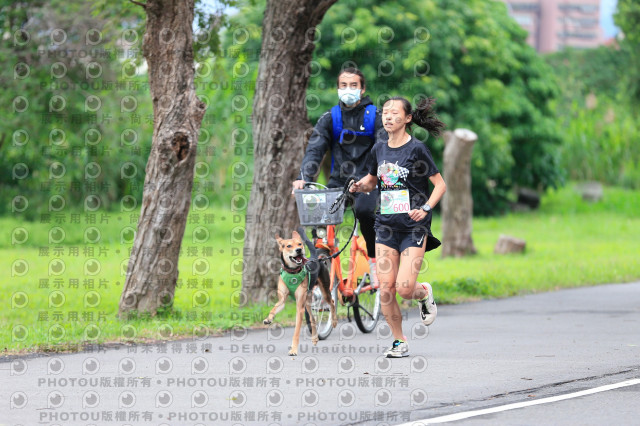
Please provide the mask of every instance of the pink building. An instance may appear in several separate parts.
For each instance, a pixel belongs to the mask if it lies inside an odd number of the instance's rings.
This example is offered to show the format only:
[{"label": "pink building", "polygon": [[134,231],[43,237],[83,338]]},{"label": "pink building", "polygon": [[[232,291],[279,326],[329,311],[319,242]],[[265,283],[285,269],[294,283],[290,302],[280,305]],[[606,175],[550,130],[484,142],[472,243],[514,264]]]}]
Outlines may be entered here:
[{"label": "pink building", "polygon": [[603,43],[602,30],[600,26],[600,0],[504,0],[507,5],[510,14],[529,34],[527,42],[539,52],[543,53],[556,51],[566,46],[582,48],[595,47]]}]

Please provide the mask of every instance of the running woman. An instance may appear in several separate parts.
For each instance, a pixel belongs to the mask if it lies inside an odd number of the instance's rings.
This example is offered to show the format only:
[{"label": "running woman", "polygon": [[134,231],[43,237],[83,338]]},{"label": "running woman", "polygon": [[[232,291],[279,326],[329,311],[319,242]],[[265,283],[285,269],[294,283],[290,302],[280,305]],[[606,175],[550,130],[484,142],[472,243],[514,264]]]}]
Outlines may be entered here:
[{"label": "running woman", "polygon": [[[376,242],[377,275],[381,288],[382,311],[395,339],[391,346],[384,354],[388,357],[399,358],[409,356],[409,349],[402,330],[402,315],[396,299],[396,293],[407,300],[418,299],[422,321],[426,326],[434,322],[437,312],[430,283],[417,283],[417,277],[420,270],[425,252],[437,248],[442,243],[431,234],[432,209],[441,199],[446,190],[446,185],[426,145],[408,134],[412,123],[422,127],[435,137],[439,135],[444,125],[433,113],[434,98],[424,99],[413,112],[410,102],[403,97],[393,97],[383,104],[382,120],[389,137],[387,142],[376,143],[370,153],[368,175],[352,185],[351,192],[369,192],[378,187],[381,202],[375,220]],[[434,185],[434,191],[429,195],[428,180]]]}]

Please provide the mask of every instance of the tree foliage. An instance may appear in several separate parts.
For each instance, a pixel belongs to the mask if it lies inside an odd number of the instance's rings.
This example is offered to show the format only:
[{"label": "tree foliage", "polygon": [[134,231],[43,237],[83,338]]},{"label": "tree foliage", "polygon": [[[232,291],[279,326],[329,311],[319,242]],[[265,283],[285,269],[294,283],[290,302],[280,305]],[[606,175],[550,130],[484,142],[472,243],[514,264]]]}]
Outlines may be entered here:
[{"label": "tree foliage", "polygon": [[614,20],[617,26],[622,30],[624,38],[621,42],[621,48],[628,52],[630,59],[623,82],[627,87],[627,92],[629,97],[636,105],[640,104],[640,3],[636,0],[618,0],[617,6],[617,10],[614,16]]},{"label": "tree foliage", "polygon": [[616,13],[614,15],[614,20],[616,24],[622,31],[626,40],[637,45],[640,44],[640,4],[635,0],[618,0]]},{"label": "tree foliage", "polygon": [[[468,127],[480,135],[472,158],[473,192],[476,213],[494,213],[506,207],[513,185],[544,187],[558,183],[561,177],[556,164],[559,138],[548,104],[558,93],[549,68],[525,42],[526,34],[509,16],[503,3],[491,0],[386,2],[342,0],[330,8],[313,38],[316,43],[307,100],[311,123],[336,102],[335,77],[342,66],[355,63],[367,76],[367,90],[379,107],[385,96],[400,94],[415,101],[424,96],[436,96],[438,112],[449,128]],[[5,137],[0,150],[0,166],[11,171],[15,164],[23,163],[29,168],[29,179],[15,180],[10,172],[1,175],[2,198],[0,208],[6,211],[15,195],[24,193],[32,204],[46,207],[53,194],[67,192],[67,205],[81,205],[88,195],[97,193],[106,207],[130,194],[140,201],[145,165],[151,138],[150,105],[141,53],[134,58],[117,57],[118,43],[122,43],[124,30],[133,30],[139,40],[132,46],[140,49],[144,17],[141,8],[126,2],[116,7],[106,0],[92,5],[56,0],[43,7],[44,2],[19,3],[0,2],[0,22],[7,37],[0,41],[0,59],[11,64],[28,63],[31,74],[28,78],[14,77],[14,67],[0,68],[2,104],[11,105],[19,94],[29,99],[29,110],[11,115],[0,123],[0,138]],[[203,122],[199,159],[213,170],[208,175],[196,173],[194,192],[205,192],[215,200],[230,200],[233,186],[246,195],[252,172],[251,109],[259,57],[264,1],[245,7],[233,17],[223,17],[220,11],[207,9],[202,1],[196,4],[196,90],[209,106]],[[102,65],[102,77],[86,77],[87,60],[59,59],[48,52],[56,48],[50,37],[55,27],[67,30],[66,49],[90,47],[113,53],[90,61]],[[64,96],[68,103],[59,123],[45,121],[51,99],[56,95]],[[71,117],[86,116],[85,101],[93,94],[103,102],[94,122],[76,122]],[[87,31],[94,27],[102,31],[102,43],[83,47]],[[123,158],[136,165],[138,172],[132,179],[121,179]],[[135,97],[138,105],[134,114],[121,110],[121,102],[127,94]],[[85,179],[85,166],[93,161],[102,167],[100,177]],[[58,61],[67,65],[67,76],[61,80],[51,75],[51,67]],[[67,169],[64,178],[49,180],[49,168],[60,163]],[[440,165],[443,141],[427,140]],[[25,43],[14,43],[17,30],[28,30],[30,39]],[[55,129],[65,130],[65,142],[56,144],[50,136]],[[64,90],[56,85],[62,81],[75,82],[82,90]],[[108,84],[125,80],[127,90],[115,89]],[[99,135],[102,140],[94,145],[84,135]],[[26,146],[21,143],[21,128],[29,134]],[[426,133],[416,128],[416,136],[426,141]],[[138,71],[130,78],[126,76],[127,66]],[[222,26],[220,37],[214,29]]]},{"label": "tree foliage", "polygon": [[[0,123],[0,137],[4,142],[1,147],[0,167],[9,173],[1,173],[0,184],[2,194],[0,211],[8,211],[16,196],[24,197],[29,206],[24,216],[33,219],[36,214],[52,211],[49,205],[83,208],[88,199],[92,207],[108,207],[126,195],[140,196],[150,141],[150,102],[144,102],[145,78],[140,75],[139,63],[124,56],[125,46],[135,50],[138,34],[125,32],[126,27],[134,27],[141,17],[134,13],[118,26],[110,25],[106,17],[93,14],[90,3],[55,2],[5,3],[0,10],[2,29],[7,36],[0,41],[0,60],[8,66],[0,68],[0,101],[12,111]],[[122,178],[123,170],[131,178]]]},{"label": "tree foliage", "polygon": [[640,188],[640,146],[636,143],[640,136],[640,128],[634,115],[637,108],[629,90],[631,86],[629,79],[634,72],[632,55],[629,49],[616,46],[603,46],[592,49],[566,49],[546,56],[546,60],[552,67],[561,91],[561,96],[554,105],[558,122],[566,137],[560,151],[560,164],[572,180],[595,180],[612,185],[617,185],[633,188]]},{"label": "tree foliage", "polygon": [[[503,2],[482,0],[464,1],[437,0],[426,2],[412,0],[400,3],[344,0],[331,8],[319,29],[316,57],[317,78],[312,79],[309,95],[320,100],[316,109],[309,111],[313,121],[336,100],[335,78],[341,68],[353,63],[363,70],[367,79],[367,86],[379,107],[386,96],[400,94],[416,102],[423,96],[437,97],[437,111],[450,129],[465,127],[478,133],[479,141],[474,148],[472,163],[473,193],[476,213],[492,214],[504,207],[514,185],[545,187],[557,184],[562,177],[557,167],[557,147],[560,141],[549,106],[558,93],[549,68],[533,49],[525,43],[526,33],[508,15]],[[427,140],[439,163],[443,147],[442,140]],[[419,129],[417,136],[425,141],[427,134]]]},{"label": "tree foliage", "polygon": [[[142,8],[127,1],[65,2],[61,0],[18,2],[0,0],[0,29],[4,35],[0,42],[0,59],[5,66],[0,69],[0,101],[10,111],[0,123],[0,166],[5,173],[0,174],[0,214],[11,211],[14,200],[29,205],[22,216],[34,220],[38,214],[49,212],[50,200],[67,208],[82,209],[87,198],[96,195],[102,208],[120,207],[123,198],[140,202],[152,132],[152,108],[142,50],[145,16]],[[213,144],[220,145],[228,139],[210,130],[230,115],[227,111],[231,99],[230,74],[212,58],[221,57],[220,28],[228,23],[221,6],[237,4],[234,0],[219,2],[220,7],[213,8],[204,2],[196,1],[194,25],[194,52],[198,61],[197,85],[202,98],[213,105],[216,116],[208,112],[199,147],[199,163],[229,162],[229,153],[215,152]],[[197,173],[195,191],[213,193],[218,189],[211,186],[211,178]]]},{"label": "tree foliage", "polygon": [[[416,102],[423,96],[437,97],[437,110],[450,129],[467,126],[480,136],[472,158],[473,192],[476,213],[492,214],[507,207],[514,184],[544,188],[561,182],[561,172],[557,167],[557,150],[560,140],[549,105],[558,92],[549,67],[525,41],[526,33],[509,16],[503,3],[489,0],[457,1],[436,0],[427,2],[412,0],[400,3],[342,0],[330,8],[313,38],[317,44],[310,70],[311,78],[307,98],[307,106],[311,122],[315,123],[321,114],[337,102],[335,83],[338,72],[344,67],[351,65],[361,68],[367,80],[367,92],[380,108],[385,97],[400,94]],[[259,32],[261,8],[251,8],[234,17],[224,39],[229,42],[234,34]],[[259,37],[250,37],[244,44],[234,46],[244,54],[241,62],[247,62],[251,68],[257,60],[250,54],[260,48]],[[439,139],[427,141],[440,165],[443,142]],[[421,129],[415,129],[416,136],[426,141],[428,135]],[[227,65],[237,67],[237,60]]]},{"label": "tree foliage", "polygon": [[591,49],[582,49],[568,48],[546,55],[545,60],[552,67],[554,76],[560,89],[561,98],[562,102],[571,102],[575,100],[583,101],[588,94],[593,93],[599,96],[605,96],[610,99],[616,99],[621,94],[626,92],[625,78],[628,73],[631,59],[628,50],[610,46],[602,46]]}]

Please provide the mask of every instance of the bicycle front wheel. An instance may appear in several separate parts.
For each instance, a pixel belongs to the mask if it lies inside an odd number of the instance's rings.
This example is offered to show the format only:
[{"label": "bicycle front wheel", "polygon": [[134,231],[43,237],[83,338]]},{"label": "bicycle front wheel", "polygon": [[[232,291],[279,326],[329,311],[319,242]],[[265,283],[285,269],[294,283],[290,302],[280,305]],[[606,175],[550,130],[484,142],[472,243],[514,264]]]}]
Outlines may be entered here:
[{"label": "bicycle front wheel", "polygon": [[355,302],[353,306],[354,314],[354,319],[361,332],[366,333],[372,332],[376,327],[380,314],[381,310],[380,293],[379,288],[371,288],[370,277],[367,275],[361,279],[367,281],[363,283],[361,280],[361,287],[368,287],[368,289],[355,295]]},{"label": "bicycle front wheel", "polygon": [[[311,310],[316,320],[316,324],[319,340],[325,340],[331,333],[333,329],[332,324],[333,320],[330,307],[324,300],[319,286],[315,285],[312,291]],[[336,298],[334,294],[337,290],[338,285],[338,281],[337,277],[333,277],[334,281],[333,288],[331,292],[331,296],[335,302]],[[305,317],[309,332],[312,333],[311,319],[307,311],[305,309]],[[319,250],[321,256],[327,256],[326,250]]]},{"label": "bicycle front wheel", "polygon": [[[317,286],[313,289],[311,305],[311,310],[316,320],[316,324],[319,340],[325,340],[331,333],[333,329],[332,324],[332,314],[329,306],[323,299],[320,289]],[[305,317],[310,334],[312,331],[311,319],[307,311],[305,309]]]}]

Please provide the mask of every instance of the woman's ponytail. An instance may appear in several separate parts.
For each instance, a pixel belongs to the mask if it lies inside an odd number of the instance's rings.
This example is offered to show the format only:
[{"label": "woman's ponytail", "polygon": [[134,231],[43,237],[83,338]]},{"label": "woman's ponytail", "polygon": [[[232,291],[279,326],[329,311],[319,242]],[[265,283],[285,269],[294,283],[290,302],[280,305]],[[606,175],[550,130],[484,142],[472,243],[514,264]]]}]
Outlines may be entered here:
[{"label": "woman's ponytail", "polygon": [[434,111],[435,99],[430,97],[428,98],[423,98],[412,112],[412,123],[414,123],[428,131],[432,136],[436,137],[440,135],[445,126],[443,122],[439,120]]}]

